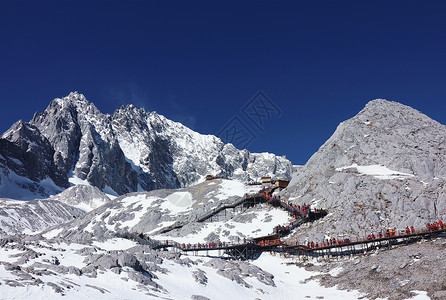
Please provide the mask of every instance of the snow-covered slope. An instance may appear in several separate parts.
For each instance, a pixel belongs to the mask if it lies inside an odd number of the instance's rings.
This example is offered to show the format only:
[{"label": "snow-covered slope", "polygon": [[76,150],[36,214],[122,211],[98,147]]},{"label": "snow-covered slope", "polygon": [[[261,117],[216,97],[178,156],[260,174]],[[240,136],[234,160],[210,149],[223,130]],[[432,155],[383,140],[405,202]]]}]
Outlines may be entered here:
[{"label": "snow-covered slope", "polygon": [[[175,190],[159,190],[148,192],[131,193],[112,200],[83,216],[64,225],[59,236],[70,240],[82,241],[94,238],[108,238],[113,237],[118,233],[135,232],[147,234],[159,240],[172,239],[178,242],[219,242],[239,241],[245,238],[263,236],[271,233],[276,225],[289,223],[290,218],[286,212],[278,208],[273,208],[265,204],[245,210],[230,210],[221,213],[211,220],[197,223],[197,219],[216,208],[226,204],[234,203],[247,193],[257,192],[260,188],[256,186],[248,186],[236,181],[219,179],[205,182],[188,188]],[[179,223],[184,223],[183,227],[163,234],[159,233],[162,229]]]},{"label": "snow-covered slope", "polygon": [[[116,198],[68,223],[51,228],[35,236],[18,236],[0,240],[0,297],[7,299],[12,295],[12,299],[34,299],[38,296],[69,299],[92,297],[96,299],[120,299],[124,298],[141,299],[226,299],[230,297],[254,299],[270,299],[278,297],[292,299],[297,293],[309,297],[326,297],[332,299],[355,299],[360,295],[357,291],[349,292],[331,288],[323,288],[319,282],[312,281],[311,277],[319,274],[294,265],[292,259],[286,259],[263,253],[257,261],[234,261],[218,258],[189,256],[171,251],[156,251],[142,245],[114,236],[118,232],[144,232],[153,238],[170,239],[186,243],[190,242],[233,241],[270,234],[274,226],[289,222],[289,215],[282,210],[264,205],[228,213],[226,219],[216,218],[203,223],[194,222],[196,217],[224,203],[231,203],[246,194],[259,191],[260,186],[247,186],[237,181],[220,179],[205,182],[183,189],[133,193]],[[160,229],[179,221],[190,222],[183,229],[163,234],[155,234]],[[80,185],[57,196],[66,198],[79,192]],[[84,187],[82,193],[90,195],[99,191]]]},{"label": "snow-covered slope", "polygon": [[12,235],[25,233],[29,233],[41,231],[49,227],[61,224],[79,217],[85,213],[81,210],[55,200],[40,200],[24,201],[5,199],[0,199],[0,236]]},{"label": "snow-covered slope", "polygon": [[[49,295],[52,299],[62,297],[66,299],[92,297],[96,299],[130,298],[135,299],[224,299],[235,296],[252,299],[270,299],[279,295],[285,298],[292,298],[293,293],[302,292],[309,296],[324,295],[333,299],[349,298],[354,300],[359,294],[355,292],[340,291],[334,288],[322,288],[320,283],[314,282],[296,283],[319,273],[306,272],[303,268],[285,266],[286,260],[264,253],[257,262],[230,261],[216,258],[185,256],[178,253],[152,250],[134,242],[115,237],[118,232],[143,232],[157,239],[173,239],[179,242],[218,242],[239,241],[244,238],[270,234],[274,226],[289,222],[289,215],[282,210],[264,205],[228,213],[225,219],[218,218],[202,223],[195,222],[197,217],[225,203],[231,203],[248,193],[256,192],[261,188],[230,180],[219,179],[205,182],[183,189],[132,193],[107,201],[103,205],[68,223],[51,228],[36,236],[18,236],[0,241],[0,298],[27,299]],[[86,204],[77,202],[80,197],[98,198],[102,193],[94,187],[78,185],[54,197],[71,204]],[[155,234],[161,229],[179,221],[188,223],[183,229],[163,234]],[[40,200],[25,202],[32,203]]]},{"label": "snow-covered slope", "polygon": [[55,240],[44,241],[16,239],[0,240],[0,299],[7,299],[139,299],[193,299],[198,300],[209,299],[222,300],[230,298],[237,299],[299,299],[300,295],[305,299],[357,299],[361,294],[354,291],[342,291],[335,288],[326,288],[310,278],[321,272],[310,272],[293,264],[292,260],[263,254],[260,259],[254,262],[229,261],[216,258],[196,257],[188,257],[169,252],[151,250],[147,247],[138,245],[131,241],[119,239],[111,239],[105,242],[96,242],[91,245],[71,243]]},{"label": "snow-covered slope", "polygon": [[57,200],[64,203],[69,205],[83,210],[87,212],[92,210],[110,201],[110,198],[96,187],[88,185],[79,184],[75,186],[71,187],[60,193],[50,198],[52,200]]},{"label": "snow-covered slope", "polygon": [[[107,193],[121,195],[131,192],[168,188],[186,187],[199,181],[209,174],[232,178],[244,181],[255,180],[268,175],[284,179],[291,179],[292,165],[286,158],[267,153],[253,154],[246,150],[238,150],[231,144],[224,144],[218,137],[196,133],[179,123],[171,121],[155,112],[146,112],[131,105],[117,109],[113,115],[103,114],[81,94],[71,93],[67,97],[53,100],[45,111],[34,115],[33,119],[28,123],[19,121],[0,137],[0,192],[4,192],[0,196],[31,199],[37,197],[41,198],[57,193],[79,181],[84,181]],[[27,190],[20,193],[16,190]]]},{"label": "snow-covered slope", "polygon": [[344,234],[351,237],[362,236],[387,228],[404,228],[412,225],[421,229],[427,223],[446,218],[446,127],[414,109],[398,103],[384,100],[374,100],[369,103],[358,115],[340,124],[333,135],[327,141],[294,176],[288,188],[282,194],[295,203],[309,203],[328,210],[329,215],[295,237],[303,240],[308,237],[321,240],[325,237],[337,237]]}]

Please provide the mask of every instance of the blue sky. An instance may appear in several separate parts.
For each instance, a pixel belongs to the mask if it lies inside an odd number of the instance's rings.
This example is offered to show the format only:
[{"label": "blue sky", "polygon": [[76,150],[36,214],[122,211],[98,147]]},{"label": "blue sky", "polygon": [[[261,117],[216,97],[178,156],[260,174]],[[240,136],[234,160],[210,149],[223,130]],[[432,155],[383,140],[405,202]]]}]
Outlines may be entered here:
[{"label": "blue sky", "polygon": [[[222,133],[236,123],[251,135],[246,148],[254,152],[266,151],[287,156],[294,164],[303,164],[330,136],[340,122],[355,115],[372,99],[383,98],[412,106],[446,125],[446,18],[446,1],[313,1],[170,1],[2,1],[0,5],[0,88],[1,94],[0,131],[4,132],[18,119],[30,120],[35,111],[43,111],[52,99],[65,96],[71,91],[81,92],[104,113],[111,113],[122,104],[130,104],[157,112],[182,123],[201,133],[212,134]],[[261,90],[277,110],[262,110],[257,98],[252,99]],[[264,119],[261,126],[248,110],[256,107]]]}]

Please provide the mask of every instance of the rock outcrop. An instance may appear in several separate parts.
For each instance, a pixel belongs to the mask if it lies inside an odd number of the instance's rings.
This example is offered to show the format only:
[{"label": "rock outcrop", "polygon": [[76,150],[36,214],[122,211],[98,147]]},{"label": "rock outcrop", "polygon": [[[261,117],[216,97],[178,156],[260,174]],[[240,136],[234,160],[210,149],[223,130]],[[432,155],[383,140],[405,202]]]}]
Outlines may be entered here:
[{"label": "rock outcrop", "polygon": [[334,133],[298,172],[293,178],[283,196],[296,204],[309,203],[316,207],[327,209],[330,215],[295,236],[301,239],[307,236],[321,240],[325,237],[350,236],[361,236],[387,228],[404,228],[411,225],[421,228],[427,223],[446,218],[446,127],[416,110],[401,104],[384,100],[374,100],[369,103],[358,115],[340,124]]}]

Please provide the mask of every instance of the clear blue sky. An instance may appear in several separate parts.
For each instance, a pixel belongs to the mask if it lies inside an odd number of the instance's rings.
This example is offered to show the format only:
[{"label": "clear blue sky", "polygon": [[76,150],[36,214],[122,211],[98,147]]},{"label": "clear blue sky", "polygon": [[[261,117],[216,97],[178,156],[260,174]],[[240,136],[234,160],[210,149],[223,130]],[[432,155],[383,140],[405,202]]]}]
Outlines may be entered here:
[{"label": "clear blue sky", "polygon": [[[0,131],[4,132],[18,119],[30,120],[35,112],[44,110],[51,100],[77,90],[82,93],[104,113],[110,113],[123,104],[130,104],[157,112],[182,123],[201,133],[216,134],[236,116],[256,136],[247,147],[252,152],[267,151],[286,156],[296,164],[303,164],[330,136],[340,122],[355,115],[371,99],[384,98],[410,105],[446,125],[446,1],[136,1],[2,1],[0,5],[0,88],[1,94]],[[275,115],[259,129],[242,113],[242,109],[259,90],[265,92],[281,112],[280,116]]]}]

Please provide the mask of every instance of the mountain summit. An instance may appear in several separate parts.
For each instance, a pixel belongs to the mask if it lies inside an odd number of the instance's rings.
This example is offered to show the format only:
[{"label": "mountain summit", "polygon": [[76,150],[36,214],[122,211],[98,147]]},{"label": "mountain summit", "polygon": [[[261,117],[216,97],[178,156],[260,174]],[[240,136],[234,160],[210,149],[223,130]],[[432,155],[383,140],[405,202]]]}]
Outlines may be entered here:
[{"label": "mountain summit", "polygon": [[200,181],[208,174],[220,175],[242,180],[254,180],[266,174],[283,178],[291,178],[292,166],[287,159],[267,153],[253,154],[246,150],[238,150],[231,144],[224,144],[217,136],[199,134],[179,123],[170,120],[154,112],[148,112],[130,105],[119,108],[111,115],[103,114],[81,94],[74,92],[63,98],[53,100],[44,112],[36,113],[29,123],[19,121],[0,137],[0,196],[21,199],[44,197],[60,192],[74,184],[88,184],[94,186],[107,193],[119,195],[136,191],[147,191],[164,188],[181,188]]},{"label": "mountain summit", "polygon": [[446,127],[414,109],[399,103],[379,99],[370,102],[354,117],[341,123],[333,134],[308,161],[301,169],[298,175],[293,178],[284,194],[291,201],[297,203],[309,203],[328,210],[329,214],[322,222],[333,225],[328,228],[321,223],[317,223],[302,234],[316,237],[322,239],[326,236],[336,236],[345,234],[350,236],[369,234],[385,228],[403,228],[409,226],[424,227],[425,224],[446,218]]}]

